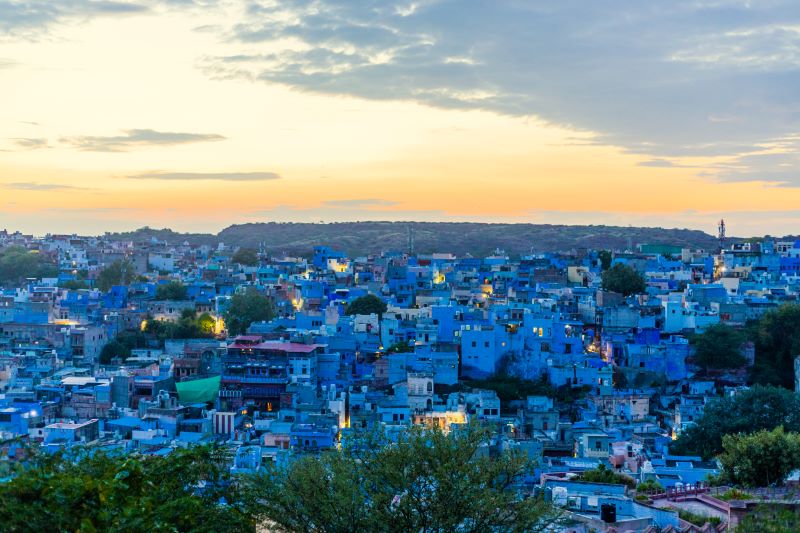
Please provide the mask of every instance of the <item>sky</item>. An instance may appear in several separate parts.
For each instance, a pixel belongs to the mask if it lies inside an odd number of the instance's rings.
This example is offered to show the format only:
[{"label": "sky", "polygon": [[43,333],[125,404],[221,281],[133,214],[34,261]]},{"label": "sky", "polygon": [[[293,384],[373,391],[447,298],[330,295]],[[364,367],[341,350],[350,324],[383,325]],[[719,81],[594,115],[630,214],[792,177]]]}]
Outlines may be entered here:
[{"label": "sky", "polygon": [[418,220],[655,226],[701,229],[712,234],[724,216],[731,236],[800,234],[800,4],[795,0],[707,0],[656,2],[616,0],[273,0],[0,0],[0,228],[36,233],[101,233],[145,226],[215,232],[231,224],[264,221]]}]

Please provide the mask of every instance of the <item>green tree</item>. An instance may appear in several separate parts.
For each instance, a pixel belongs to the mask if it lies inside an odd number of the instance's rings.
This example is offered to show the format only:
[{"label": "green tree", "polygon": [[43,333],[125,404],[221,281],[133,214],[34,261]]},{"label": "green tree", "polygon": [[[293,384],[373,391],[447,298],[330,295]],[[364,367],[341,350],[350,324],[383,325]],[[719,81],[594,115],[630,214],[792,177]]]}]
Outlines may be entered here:
[{"label": "green tree", "polygon": [[382,299],[375,295],[371,294],[359,297],[349,303],[345,310],[345,314],[350,315],[367,315],[376,314],[378,318],[378,337],[382,340],[382,318],[388,307],[386,303]]},{"label": "green tree", "polygon": [[60,287],[65,289],[72,290],[88,289],[89,287],[85,281],[81,280],[68,280],[59,284]]},{"label": "green tree", "polygon": [[211,316],[206,313],[198,317],[192,309],[183,309],[181,316],[177,321],[152,319],[148,320],[145,327],[145,332],[151,335],[162,342],[168,339],[185,339],[213,337],[215,322]]},{"label": "green tree", "polygon": [[371,294],[367,294],[367,295],[359,297],[350,302],[346,308],[345,314],[350,315],[363,315],[378,314],[379,320],[387,310],[387,305],[382,299],[375,295]]},{"label": "green tree", "polygon": [[129,357],[133,349],[144,348],[147,346],[147,340],[143,332],[138,331],[123,331],[119,333],[102,348],[100,355],[100,364],[109,364],[115,358],[121,358],[123,361]]},{"label": "green tree", "polygon": [[255,531],[255,521],[244,509],[242,496],[229,473],[229,454],[221,448],[199,446],[186,449],[177,449],[165,457],[143,457],[136,454],[114,455],[90,448],[75,448],[50,456],[37,456],[30,467],[24,469],[8,482],[0,484],[0,527],[4,532],[57,531],[92,532],[100,531],[151,532],[180,532]]},{"label": "green tree", "polygon": [[539,499],[518,497],[513,487],[531,472],[531,464],[520,453],[506,452],[496,455],[482,452],[489,439],[485,431],[472,427],[445,434],[440,430],[426,430],[414,427],[400,435],[393,444],[382,435],[364,436],[344,444],[342,451],[325,453],[317,457],[305,457],[283,468],[273,468],[253,480],[252,487],[262,517],[277,531],[340,532],[372,531],[377,532],[426,532],[543,531],[553,524],[555,516],[551,508]]},{"label": "green tree", "polygon": [[224,320],[228,331],[230,335],[237,335],[245,333],[247,329],[253,322],[262,321],[270,321],[275,315],[275,309],[272,300],[253,287],[248,287],[244,292],[233,295],[231,301],[227,310],[224,314]]},{"label": "green tree", "polygon": [[32,278],[53,277],[58,275],[58,268],[37,251],[30,251],[20,246],[10,246],[0,251],[0,285],[14,285],[23,281],[27,278]]},{"label": "green tree", "polygon": [[723,436],[723,452],[719,457],[724,478],[731,484],[747,487],[766,487],[775,484],[782,485],[789,474],[800,466],[800,436],[796,433],[785,433],[782,426],[771,430],[763,430],[750,434],[731,434]]},{"label": "green tree", "polygon": [[203,336],[212,336],[215,334],[216,320],[208,313],[202,313],[196,320],[200,331]]},{"label": "green tree", "polygon": [[794,393],[785,389],[768,386],[756,386],[752,388],[738,393],[734,396],[711,400],[706,406],[703,414],[693,425],[686,429],[670,447],[670,453],[682,455],[699,455],[706,459],[710,459],[723,451],[723,436],[731,434],[750,433],[764,429],[769,431],[782,425],[787,431],[796,432],[800,431],[800,395]]},{"label": "green tree", "polygon": [[255,266],[259,264],[259,260],[258,256],[257,251],[251,248],[240,248],[232,255],[231,260],[233,262],[245,266]]},{"label": "green tree", "polygon": [[414,352],[414,347],[407,341],[400,341],[389,346],[386,350],[386,354],[401,353],[407,353]]},{"label": "green tree", "polygon": [[158,285],[156,289],[156,300],[187,300],[187,287],[178,281],[173,280],[166,283]]},{"label": "green tree", "polygon": [[602,288],[605,290],[620,293],[626,296],[645,292],[646,288],[646,283],[644,277],[633,268],[624,264],[618,263],[602,273]]},{"label": "green tree", "polygon": [[742,345],[745,339],[743,333],[733,327],[723,324],[716,324],[708,327],[703,333],[692,336],[690,340],[695,350],[695,363],[707,372],[711,369],[739,368],[746,363],[746,359],[742,353]]},{"label": "green tree", "polygon": [[766,313],[749,328],[750,339],[755,343],[756,358],[753,378],[755,382],[779,385],[789,389],[794,389],[794,358],[800,354],[800,304],[793,303],[784,305]]},{"label": "green tree", "polygon": [[583,472],[579,478],[580,481],[600,483],[617,484],[624,484],[631,488],[635,488],[636,484],[634,479],[628,476],[619,473],[611,469],[607,468],[605,464],[601,463],[597,468]]},{"label": "green tree", "polygon": [[136,277],[135,267],[128,259],[123,260],[116,260],[101,271],[98,276],[96,282],[96,287],[103,291],[109,291],[113,286],[124,285],[129,285]]},{"label": "green tree", "polygon": [[613,257],[611,252],[607,250],[602,250],[598,252],[598,258],[600,261],[601,271],[605,271],[610,268]]},{"label": "green tree", "polygon": [[110,364],[114,358],[118,358],[124,361],[131,355],[131,349],[116,339],[112,339],[102,348],[99,358],[101,364]]}]

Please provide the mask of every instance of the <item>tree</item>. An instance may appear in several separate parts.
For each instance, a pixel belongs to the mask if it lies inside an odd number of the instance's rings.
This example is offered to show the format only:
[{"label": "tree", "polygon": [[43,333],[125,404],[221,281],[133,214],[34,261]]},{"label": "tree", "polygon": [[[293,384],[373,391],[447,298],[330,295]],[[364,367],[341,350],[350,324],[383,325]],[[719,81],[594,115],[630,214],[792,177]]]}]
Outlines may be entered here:
[{"label": "tree", "polygon": [[345,310],[345,314],[350,315],[366,315],[377,314],[378,320],[378,337],[382,340],[382,320],[383,314],[387,311],[388,306],[382,299],[375,295],[371,294],[359,297],[350,302]]},{"label": "tree", "polygon": [[110,364],[114,358],[119,358],[124,361],[131,355],[131,350],[126,345],[115,339],[108,341],[101,351],[99,358],[101,364]]},{"label": "tree", "polygon": [[345,314],[350,315],[364,315],[377,314],[380,319],[387,310],[387,305],[382,299],[377,296],[372,294],[368,294],[357,298],[350,302],[345,311]]},{"label": "tree", "polygon": [[755,432],[763,429],[772,430],[780,426],[791,432],[800,432],[800,395],[794,393],[785,389],[768,386],[755,386],[732,397],[725,397],[710,401],[706,406],[703,414],[693,425],[686,429],[670,447],[670,453],[681,455],[699,455],[706,459],[710,459],[723,451],[723,435]]},{"label": "tree", "polygon": [[750,338],[755,343],[756,358],[753,380],[758,383],[781,385],[789,389],[794,389],[794,358],[800,354],[800,304],[793,303],[784,305],[766,313],[749,328]]},{"label": "tree", "polygon": [[404,340],[393,344],[386,349],[386,354],[401,353],[409,353],[414,352],[414,348],[409,342]]},{"label": "tree", "polygon": [[275,315],[275,309],[272,300],[253,287],[248,287],[245,292],[236,294],[232,296],[230,304],[224,315],[224,320],[229,334],[234,335],[238,335],[246,332],[247,328],[254,322],[261,321],[270,321]]},{"label": "tree", "polygon": [[628,476],[619,473],[611,469],[607,468],[605,464],[601,463],[597,468],[583,472],[579,478],[580,481],[600,483],[617,484],[623,484],[631,488],[635,488],[636,484],[634,479]]},{"label": "tree", "polygon": [[96,287],[103,291],[109,291],[113,286],[124,285],[129,285],[136,277],[135,267],[128,259],[123,260],[116,260],[101,271],[98,276],[96,282]]},{"label": "tree", "polygon": [[203,336],[213,336],[215,333],[216,324],[216,320],[208,313],[202,313],[196,320],[200,331]]},{"label": "tree", "polygon": [[0,483],[0,523],[4,532],[51,531],[93,532],[97,531],[156,532],[176,532],[255,531],[255,520],[244,509],[242,496],[229,472],[229,455],[223,448],[197,446],[186,449],[177,448],[166,457],[114,454],[95,449],[78,447],[50,456],[44,454],[36,456],[31,466],[22,470],[7,483]]},{"label": "tree", "polygon": [[496,455],[480,452],[488,442],[488,433],[476,427],[445,433],[438,429],[428,430],[414,427],[399,435],[393,444],[385,435],[362,436],[345,442],[341,452],[328,452],[316,457],[305,457],[285,467],[274,467],[252,480],[253,501],[259,501],[261,516],[278,531],[339,532],[373,531],[378,532],[424,532],[447,531],[472,532],[495,531],[544,531],[554,520],[552,509],[540,499],[519,497],[512,487],[532,471],[529,461],[519,453],[507,452]]},{"label": "tree", "polygon": [[100,355],[100,364],[110,364],[114,358],[121,358],[123,361],[129,357],[134,349],[143,348],[147,347],[147,341],[143,332],[138,331],[123,331],[119,333],[102,348]]},{"label": "tree", "polygon": [[259,260],[258,256],[257,251],[251,248],[240,248],[231,256],[231,262],[246,266],[255,266],[259,264]]},{"label": "tree", "polygon": [[214,337],[214,333],[215,320],[206,312],[198,317],[193,309],[184,309],[181,314],[181,317],[176,321],[151,319],[147,321],[145,328],[145,332],[155,337],[162,342],[168,339],[184,339]]},{"label": "tree", "polygon": [[690,340],[695,349],[695,363],[704,369],[706,373],[711,369],[717,369],[738,368],[744,365],[746,361],[741,349],[744,339],[743,333],[733,327],[723,324],[716,324],[708,327],[703,333],[692,336]]},{"label": "tree", "polygon": [[613,257],[611,252],[607,250],[602,250],[598,252],[598,258],[600,261],[601,271],[605,271],[610,268]]},{"label": "tree", "polygon": [[20,246],[11,246],[0,251],[0,285],[11,285],[19,283],[30,277],[31,278],[53,277],[58,275],[58,269],[37,251],[30,251]]},{"label": "tree", "polygon": [[174,280],[157,286],[156,291],[156,300],[187,300],[187,287],[180,282]]},{"label": "tree", "polygon": [[88,289],[89,287],[85,281],[81,280],[77,280],[67,280],[59,284],[60,287],[66,289],[71,290],[75,290]]},{"label": "tree", "polygon": [[618,263],[602,273],[602,288],[605,290],[620,293],[626,296],[645,292],[646,288],[646,283],[644,277],[633,268],[624,264]]},{"label": "tree", "polygon": [[750,434],[732,434],[724,436],[722,442],[724,451],[719,457],[724,478],[731,484],[747,487],[766,487],[774,484],[782,485],[789,474],[800,466],[800,435],[796,433],[785,433],[783,426],[770,430],[763,430]]}]

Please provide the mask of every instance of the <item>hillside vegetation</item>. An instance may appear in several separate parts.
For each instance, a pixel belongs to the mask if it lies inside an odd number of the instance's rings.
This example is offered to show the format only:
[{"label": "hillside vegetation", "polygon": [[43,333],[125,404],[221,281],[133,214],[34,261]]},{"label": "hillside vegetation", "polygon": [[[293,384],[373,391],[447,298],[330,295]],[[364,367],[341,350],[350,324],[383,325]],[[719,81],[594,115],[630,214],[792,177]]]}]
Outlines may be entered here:
[{"label": "hillside vegetation", "polygon": [[311,223],[256,223],[233,225],[216,234],[181,234],[168,229],[159,230],[146,227],[132,232],[112,235],[113,237],[140,241],[155,238],[175,243],[187,241],[193,244],[215,244],[221,241],[227,245],[257,248],[263,243],[268,252],[307,256],[315,245],[326,245],[346,252],[352,256],[392,250],[406,251],[410,227],[414,233],[415,249],[416,253],[447,252],[462,255],[486,256],[498,248],[515,257],[532,252],[567,251],[579,248],[624,250],[631,244],[634,248],[639,244],[663,244],[694,248],[713,249],[718,245],[713,236],[698,230],[590,225],[504,224],[420,222],[375,222]]}]

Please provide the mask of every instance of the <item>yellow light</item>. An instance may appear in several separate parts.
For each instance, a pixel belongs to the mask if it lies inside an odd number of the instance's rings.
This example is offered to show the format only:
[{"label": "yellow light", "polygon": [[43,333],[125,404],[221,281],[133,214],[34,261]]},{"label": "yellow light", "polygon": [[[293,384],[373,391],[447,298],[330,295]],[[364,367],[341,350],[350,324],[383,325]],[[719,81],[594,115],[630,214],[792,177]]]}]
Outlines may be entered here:
[{"label": "yellow light", "polygon": [[147,327],[148,323],[148,321],[143,319],[140,325],[140,329],[141,331],[145,331]]}]

